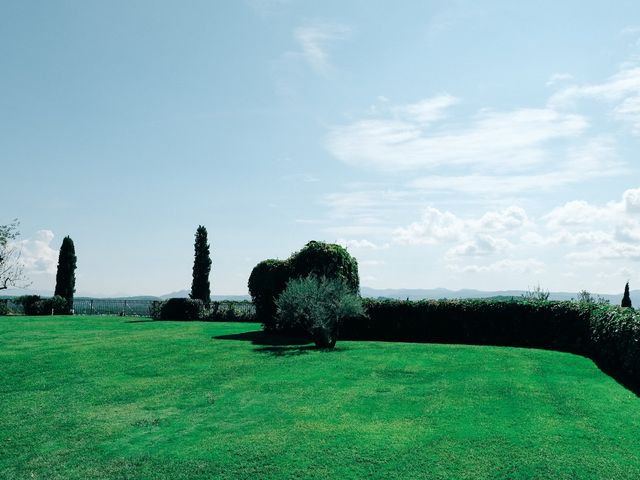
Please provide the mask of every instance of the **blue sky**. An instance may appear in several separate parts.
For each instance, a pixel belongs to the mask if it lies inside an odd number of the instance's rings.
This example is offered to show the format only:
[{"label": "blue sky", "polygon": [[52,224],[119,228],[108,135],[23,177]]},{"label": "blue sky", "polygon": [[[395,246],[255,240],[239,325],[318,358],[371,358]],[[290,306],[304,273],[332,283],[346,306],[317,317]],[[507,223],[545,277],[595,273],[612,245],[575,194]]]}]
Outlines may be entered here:
[{"label": "blue sky", "polygon": [[555,2],[467,1],[427,2],[250,0],[233,2],[81,1],[0,1],[0,150],[4,204],[0,224],[20,218],[22,256],[34,289],[53,289],[57,251],[65,234],[74,239],[78,256],[78,294],[161,294],[190,287],[194,232],[199,223],[207,226],[213,254],[212,287],[216,294],[244,294],[251,267],[264,258],[284,258],[312,239],[342,242],[359,261],[363,285],[379,288],[525,289],[538,284],[551,290],[620,292],[627,280],[640,282],[640,6],[634,1]]}]

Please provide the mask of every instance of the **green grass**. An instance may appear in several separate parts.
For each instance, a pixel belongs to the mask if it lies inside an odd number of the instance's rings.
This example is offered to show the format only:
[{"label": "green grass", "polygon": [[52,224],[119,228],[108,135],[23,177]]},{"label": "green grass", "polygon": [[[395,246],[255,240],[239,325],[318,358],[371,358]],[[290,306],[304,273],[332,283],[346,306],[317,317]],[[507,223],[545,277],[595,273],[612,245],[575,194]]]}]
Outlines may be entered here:
[{"label": "green grass", "polygon": [[640,400],[598,369],[587,358],[551,351],[469,346],[367,342],[339,342],[336,351],[324,352],[296,345],[264,345],[256,324],[145,322],[129,323],[121,317],[79,317],[0,318],[0,479],[32,479],[343,478],[583,478],[606,479],[640,478]]}]

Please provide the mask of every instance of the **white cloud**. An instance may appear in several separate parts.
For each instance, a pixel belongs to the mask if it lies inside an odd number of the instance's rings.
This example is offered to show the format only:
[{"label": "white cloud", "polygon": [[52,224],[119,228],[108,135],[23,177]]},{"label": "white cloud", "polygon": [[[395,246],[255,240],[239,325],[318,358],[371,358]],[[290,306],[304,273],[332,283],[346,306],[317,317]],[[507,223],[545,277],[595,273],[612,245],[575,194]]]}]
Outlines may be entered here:
[{"label": "white cloud", "polygon": [[41,273],[54,274],[56,270],[58,251],[51,247],[51,243],[54,237],[54,233],[49,230],[39,230],[33,237],[16,242],[17,247],[21,252],[21,260],[27,273]]},{"label": "white cloud", "polygon": [[431,169],[444,166],[465,166],[477,169],[506,172],[527,170],[532,166],[541,164],[549,160],[545,145],[553,140],[570,139],[578,137],[583,134],[589,124],[582,115],[561,113],[546,108],[542,109],[521,109],[508,112],[481,111],[473,119],[468,127],[431,131],[415,119],[370,119],[357,121],[351,124],[332,128],[327,136],[326,147],[335,157],[351,165],[385,171],[401,171]]},{"label": "white cloud", "polygon": [[447,251],[446,256],[449,258],[464,256],[486,256],[498,253],[502,253],[513,247],[513,244],[504,238],[498,238],[488,235],[478,235],[477,237],[451,248]]},{"label": "white cloud", "polygon": [[385,249],[389,247],[389,244],[379,245],[375,243],[365,239],[337,239],[336,243],[345,247],[345,248],[362,249],[369,249],[374,250]]},{"label": "white cloud", "polygon": [[521,260],[504,259],[489,264],[483,265],[472,264],[468,265],[449,265],[448,269],[457,273],[500,273],[504,272],[513,273],[542,273],[545,269],[545,265],[538,260],[531,258],[527,259]]},{"label": "white cloud", "polygon": [[584,251],[576,252],[572,252],[567,255],[568,259],[579,264],[594,265],[606,260],[621,260],[640,261],[640,245],[634,245],[626,243],[613,243],[613,244],[601,246]]},{"label": "white cloud", "polygon": [[617,119],[629,123],[634,133],[640,136],[640,66],[627,64],[617,73],[602,83],[581,85],[572,85],[561,90],[551,97],[549,104],[552,108],[571,106],[579,100],[589,98],[615,104],[610,114]]},{"label": "white cloud", "polygon": [[302,54],[307,63],[318,73],[325,74],[331,70],[332,66],[329,52],[329,48],[332,43],[338,40],[342,40],[348,38],[351,33],[351,28],[345,25],[334,23],[325,23],[316,22],[295,29],[294,35],[301,48]]},{"label": "white cloud", "polygon": [[562,157],[555,157],[555,165],[553,170],[539,173],[491,175],[485,175],[473,173],[461,176],[451,175],[434,175],[416,178],[408,183],[408,187],[424,190],[445,192],[454,191],[471,195],[485,194],[495,196],[518,193],[548,191],[566,185],[578,183],[590,179],[620,175],[628,170],[619,160],[615,151],[615,144],[611,138],[604,136],[600,136],[587,141],[584,145],[569,148]]},{"label": "white cloud", "polygon": [[611,220],[618,217],[622,212],[619,204],[612,203],[604,207],[599,207],[591,204],[583,200],[575,200],[555,208],[543,217],[547,221],[547,225],[551,228],[558,227],[585,225]]},{"label": "white cloud", "polygon": [[635,189],[631,189],[627,190],[623,193],[623,201],[626,212],[633,214],[640,213],[640,188]]},{"label": "white cloud", "polygon": [[517,206],[511,206],[500,212],[490,211],[485,213],[476,223],[480,231],[507,231],[522,227],[527,224],[529,220],[525,210]]},{"label": "white cloud", "polygon": [[556,74],[552,74],[546,84],[548,86],[552,86],[558,83],[566,81],[573,79],[573,75],[566,73],[554,73]]},{"label": "white cloud", "polygon": [[433,97],[424,99],[416,103],[392,107],[392,112],[401,118],[403,117],[410,121],[414,121],[424,126],[446,117],[446,109],[459,103],[460,99],[448,94],[443,94]]},{"label": "white cloud", "polygon": [[460,241],[466,242],[451,251],[456,252],[488,252],[491,244],[495,249],[508,245],[503,240],[487,235],[493,233],[501,233],[512,232],[530,223],[528,217],[523,208],[516,206],[510,206],[501,211],[488,211],[478,218],[463,219],[448,211],[443,212],[433,207],[428,207],[424,212],[420,221],[413,222],[406,227],[397,228],[393,233],[394,243],[413,245],[450,243]]},{"label": "white cloud", "polygon": [[421,220],[410,224],[406,227],[402,227],[395,230],[393,235],[395,243],[412,245],[431,244],[454,242],[460,240],[464,232],[465,222],[455,215],[449,212],[444,212],[432,207],[428,207],[423,214]]}]

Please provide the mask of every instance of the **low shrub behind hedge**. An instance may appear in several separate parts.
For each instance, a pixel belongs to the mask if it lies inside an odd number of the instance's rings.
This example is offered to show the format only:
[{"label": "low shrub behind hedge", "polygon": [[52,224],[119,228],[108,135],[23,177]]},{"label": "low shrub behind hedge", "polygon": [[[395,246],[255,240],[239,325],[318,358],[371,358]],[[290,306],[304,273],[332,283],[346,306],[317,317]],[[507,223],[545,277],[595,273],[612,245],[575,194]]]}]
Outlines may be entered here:
[{"label": "low shrub behind hedge", "polygon": [[199,320],[203,318],[204,314],[204,305],[202,301],[198,299],[182,298],[171,298],[161,303],[159,310],[159,320]]}]

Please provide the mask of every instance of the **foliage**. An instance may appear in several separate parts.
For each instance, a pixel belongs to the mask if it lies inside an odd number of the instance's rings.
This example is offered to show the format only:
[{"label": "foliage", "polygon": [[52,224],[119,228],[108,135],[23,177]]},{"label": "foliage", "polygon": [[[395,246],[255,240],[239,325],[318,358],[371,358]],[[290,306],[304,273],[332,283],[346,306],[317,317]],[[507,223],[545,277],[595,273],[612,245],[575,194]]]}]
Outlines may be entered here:
[{"label": "foliage", "polygon": [[318,277],[335,278],[343,281],[350,290],[354,293],[359,293],[359,277],[357,260],[349,254],[345,248],[339,245],[316,241],[309,241],[300,251],[295,253],[290,257],[290,261],[292,268],[292,278],[302,278],[311,275]]},{"label": "foliage", "polygon": [[624,294],[621,303],[621,307],[631,308],[632,306],[632,302],[630,298],[629,287],[629,283],[627,282],[625,286]]},{"label": "foliage", "polygon": [[12,223],[5,225],[0,225],[0,290],[5,290],[11,287],[17,287],[24,288],[28,286],[20,258],[20,251],[18,247],[14,242],[19,235],[18,229],[19,223],[16,218]]},{"label": "foliage", "polygon": [[585,351],[588,343],[590,312],[594,305],[571,302],[531,301],[524,300],[494,301],[479,299],[447,300],[426,300],[416,301],[363,299],[367,315],[350,319],[342,326],[340,338],[346,339],[477,344],[545,348],[574,351]]},{"label": "foliage", "polygon": [[607,369],[621,376],[625,382],[637,389],[640,385],[640,313],[625,307],[603,307],[594,311],[591,321],[592,356],[597,360],[601,361]]},{"label": "foliage", "polygon": [[42,299],[39,295],[26,295],[17,298],[16,302],[22,305],[25,315],[37,316],[40,315],[49,315],[54,314],[58,315],[63,314],[68,314],[67,301],[65,298],[57,295],[51,298]]},{"label": "foliage", "polygon": [[172,298],[162,302],[160,309],[160,320],[199,320],[203,318],[204,314],[204,304],[201,299],[179,298]]},{"label": "foliage", "polygon": [[537,286],[532,289],[530,288],[524,293],[522,295],[523,299],[529,301],[546,301],[549,299],[550,293],[549,291],[544,289],[538,284]]},{"label": "foliage", "polygon": [[39,315],[38,310],[36,307],[36,303],[42,299],[39,295],[25,295],[17,298],[16,302],[22,305],[23,309],[25,315]]},{"label": "foliage", "polygon": [[290,262],[276,259],[268,259],[259,263],[253,268],[248,281],[248,288],[256,309],[256,320],[262,323],[265,330],[272,331],[276,328],[276,319],[277,309],[275,301],[285,288],[292,274]]},{"label": "foliage", "polygon": [[578,293],[576,301],[580,303],[606,305],[610,303],[610,301],[600,296],[594,297],[591,293],[586,290],[582,290]]},{"label": "foliage", "polygon": [[318,277],[335,278],[342,280],[353,293],[357,294],[359,290],[358,262],[340,245],[314,241],[310,241],[298,252],[293,253],[287,260],[265,260],[254,267],[249,279],[249,290],[256,307],[257,318],[268,332],[276,329],[276,321],[277,309],[275,303],[276,299],[285,288],[289,280],[314,275]]},{"label": "foliage", "polygon": [[362,303],[360,298],[344,280],[336,278],[317,277],[313,275],[305,277],[291,280],[276,301],[278,312],[278,327],[282,330],[290,330],[300,327],[312,336],[317,346],[323,348],[334,348],[337,338],[340,325],[346,318],[363,315]]},{"label": "foliage", "polygon": [[6,299],[0,299],[0,316],[5,316],[9,314],[8,300]]},{"label": "foliage", "polygon": [[154,320],[160,320],[161,318],[162,304],[163,306],[164,302],[160,300],[155,300],[150,302],[149,307],[149,317],[150,317]]},{"label": "foliage", "polygon": [[194,248],[195,251],[193,269],[193,277],[190,298],[201,300],[207,307],[211,300],[211,296],[209,276],[212,263],[210,256],[210,246],[207,240],[207,231],[205,227],[201,225],[196,230]]},{"label": "foliage", "polygon": [[256,320],[252,308],[253,306],[251,302],[247,301],[216,301],[211,303],[206,319],[210,321],[231,322],[253,322]]},{"label": "foliage", "polygon": [[75,290],[75,274],[77,259],[73,240],[67,235],[63,240],[60,250],[56,277],[55,296],[60,296],[66,300],[66,313],[69,313],[73,307],[73,297]]}]

